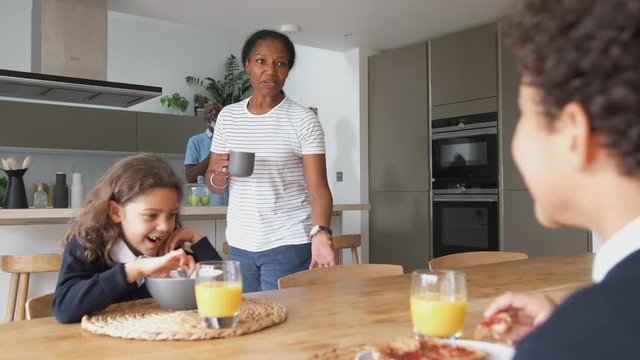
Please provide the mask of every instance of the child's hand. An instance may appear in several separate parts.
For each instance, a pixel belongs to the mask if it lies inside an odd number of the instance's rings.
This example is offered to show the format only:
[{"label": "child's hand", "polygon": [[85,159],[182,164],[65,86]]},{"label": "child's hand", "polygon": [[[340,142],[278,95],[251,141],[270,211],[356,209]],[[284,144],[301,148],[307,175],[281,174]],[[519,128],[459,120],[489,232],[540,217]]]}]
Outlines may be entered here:
[{"label": "child's hand", "polygon": [[516,343],[534,329],[547,320],[556,307],[554,301],[544,294],[540,293],[518,293],[508,292],[496,298],[484,312],[485,319],[491,318],[496,312],[507,312],[510,316],[512,320],[511,326],[503,333],[499,334],[493,334],[499,339],[512,344]]},{"label": "child's hand", "polygon": [[186,254],[186,253],[183,249],[179,249],[170,252],[162,256],[157,257],[139,258],[130,262],[125,264],[125,271],[128,281],[132,283],[143,277],[148,275],[160,277],[167,277],[171,271],[182,267],[190,276],[195,270],[195,261],[193,257]]},{"label": "child's hand", "polygon": [[192,228],[180,228],[173,231],[165,240],[159,251],[159,255],[167,254],[179,247],[185,242],[191,242],[192,245],[196,243],[204,237],[200,232]]}]

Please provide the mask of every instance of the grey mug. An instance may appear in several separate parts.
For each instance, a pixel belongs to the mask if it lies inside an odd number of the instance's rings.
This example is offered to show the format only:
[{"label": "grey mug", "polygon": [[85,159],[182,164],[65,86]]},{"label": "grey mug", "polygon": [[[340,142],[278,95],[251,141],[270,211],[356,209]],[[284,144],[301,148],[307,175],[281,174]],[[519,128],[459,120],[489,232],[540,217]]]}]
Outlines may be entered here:
[{"label": "grey mug", "polygon": [[253,174],[255,159],[255,153],[248,152],[230,151],[229,156],[229,174],[232,176],[243,177],[247,177]]}]

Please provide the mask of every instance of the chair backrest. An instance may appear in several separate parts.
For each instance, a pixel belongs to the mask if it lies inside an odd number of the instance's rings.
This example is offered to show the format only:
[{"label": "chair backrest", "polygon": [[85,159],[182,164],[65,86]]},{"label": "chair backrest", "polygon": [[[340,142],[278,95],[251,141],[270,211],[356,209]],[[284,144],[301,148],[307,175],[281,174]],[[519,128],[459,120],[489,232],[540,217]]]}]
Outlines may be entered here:
[{"label": "chair backrest", "polygon": [[324,267],[301,271],[278,279],[278,285],[280,289],[302,286],[312,285],[350,280],[390,276],[403,274],[403,268],[401,265],[381,264],[360,264],[356,265],[338,265],[330,267]]},{"label": "chair backrest", "polygon": [[28,299],[26,303],[26,319],[29,320],[45,317],[53,316],[52,307],[54,293],[51,293],[39,296]]},{"label": "chair backrest", "polygon": [[492,251],[477,251],[475,252],[466,252],[447,255],[430,260],[428,264],[431,270],[450,269],[484,264],[504,262],[518,260],[527,259],[528,255],[524,253],[518,252]]},{"label": "chair backrest", "polygon": [[336,251],[343,249],[351,249],[352,261],[353,264],[359,264],[359,260],[358,256],[357,249],[361,244],[361,235],[335,235],[331,238],[333,238],[333,244]]},{"label": "chair backrest", "polygon": [[25,319],[25,308],[30,277],[30,273],[55,272],[59,271],[61,263],[61,254],[44,254],[42,255],[27,255],[23,256],[19,255],[4,255],[1,260],[0,267],[4,272],[11,273],[11,280],[7,305],[6,318],[6,322]]}]

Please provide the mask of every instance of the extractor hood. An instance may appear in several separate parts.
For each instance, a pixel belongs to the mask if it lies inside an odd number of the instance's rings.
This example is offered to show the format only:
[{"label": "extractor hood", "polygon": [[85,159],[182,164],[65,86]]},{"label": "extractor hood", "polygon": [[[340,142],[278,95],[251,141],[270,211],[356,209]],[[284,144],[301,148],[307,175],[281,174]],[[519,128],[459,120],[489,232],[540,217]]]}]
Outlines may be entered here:
[{"label": "extractor hood", "polygon": [[107,81],[107,29],[108,21],[107,0],[33,0],[32,17],[31,72],[26,72],[0,69],[0,96],[106,106],[129,107],[162,94],[162,87],[140,85]]},{"label": "extractor hood", "polygon": [[71,77],[8,70],[0,69],[0,96],[75,103],[120,107],[129,107],[162,94],[162,88],[158,87]]}]

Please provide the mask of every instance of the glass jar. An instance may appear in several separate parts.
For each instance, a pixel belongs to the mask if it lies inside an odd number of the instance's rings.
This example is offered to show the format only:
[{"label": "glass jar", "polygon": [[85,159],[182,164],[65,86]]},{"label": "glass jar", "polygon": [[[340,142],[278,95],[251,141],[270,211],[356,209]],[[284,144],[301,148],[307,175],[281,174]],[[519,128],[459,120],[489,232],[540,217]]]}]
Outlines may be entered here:
[{"label": "glass jar", "polygon": [[34,208],[46,208],[48,204],[48,195],[47,193],[44,189],[44,184],[42,183],[38,183],[37,185],[37,189],[34,193],[33,198],[33,204]]}]

